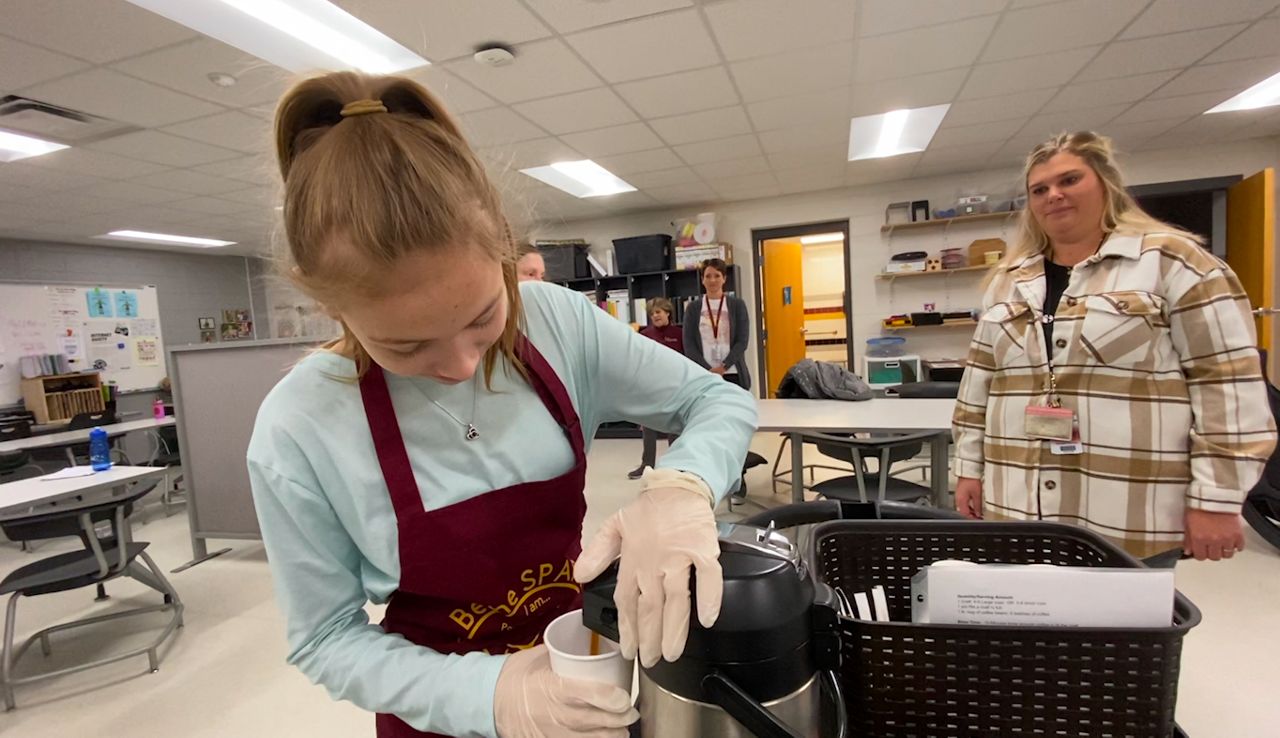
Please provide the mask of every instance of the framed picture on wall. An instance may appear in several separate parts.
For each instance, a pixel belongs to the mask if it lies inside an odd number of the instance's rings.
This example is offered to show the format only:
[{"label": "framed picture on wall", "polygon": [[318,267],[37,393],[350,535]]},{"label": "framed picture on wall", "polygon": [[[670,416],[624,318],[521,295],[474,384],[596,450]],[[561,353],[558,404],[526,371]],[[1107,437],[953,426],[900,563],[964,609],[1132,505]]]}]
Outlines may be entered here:
[{"label": "framed picture on wall", "polygon": [[218,332],[215,328],[214,330],[200,330],[200,339],[201,343],[213,343],[218,341]]},{"label": "framed picture on wall", "polygon": [[197,319],[200,331],[209,331],[216,330],[216,322],[214,317],[201,317]]}]

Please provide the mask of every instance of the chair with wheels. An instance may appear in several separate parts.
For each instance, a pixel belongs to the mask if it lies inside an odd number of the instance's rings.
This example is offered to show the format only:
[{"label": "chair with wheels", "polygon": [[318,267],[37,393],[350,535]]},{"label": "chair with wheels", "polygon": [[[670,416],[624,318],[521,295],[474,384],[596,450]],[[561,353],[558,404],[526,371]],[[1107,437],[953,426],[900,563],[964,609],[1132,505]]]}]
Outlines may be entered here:
[{"label": "chair with wheels", "polygon": [[[183,606],[177,593],[147,553],[148,543],[131,541],[126,523],[136,501],[154,488],[153,484],[137,486],[126,494],[98,502],[43,511],[24,517],[0,522],[0,529],[12,540],[25,542],[78,536],[84,549],[40,559],[17,569],[0,581],[0,595],[9,595],[5,619],[3,649],[0,655],[0,686],[7,710],[15,709],[15,686],[85,670],[146,654],[152,673],[158,670],[160,661],[159,648],[183,623]],[[43,654],[49,656],[52,648],[51,636],[59,632],[163,610],[172,614],[156,638],[142,647],[77,665],[20,678],[14,676],[15,666],[30,646],[39,640]],[[47,627],[32,635],[15,649],[14,642],[17,606],[20,599],[98,585],[121,576],[130,577],[162,594],[163,603],[100,615]],[[104,524],[110,531],[101,536],[98,530]]]}]

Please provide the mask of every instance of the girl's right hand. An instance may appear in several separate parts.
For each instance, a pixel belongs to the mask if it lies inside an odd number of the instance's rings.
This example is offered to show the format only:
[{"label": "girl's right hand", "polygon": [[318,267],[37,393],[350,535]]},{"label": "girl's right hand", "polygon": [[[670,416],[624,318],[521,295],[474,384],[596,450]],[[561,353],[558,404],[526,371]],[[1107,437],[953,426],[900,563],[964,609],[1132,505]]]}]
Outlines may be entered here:
[{"label": "girl's right hand", "polygon": [[957,482],[955,493],[956,510],[970,519],[978,520],[982,519],[982,483],[980,479],[960,477]]},{"label": "girl's right hand", "polygon": [[627,738],[627,726],[639,720],[638,712],[632,707],[629,693],[615,686],[596,682],[561,678],[552,671],[546,646],[541,645],[508,655],[497,681],[494,702],[495,724],[499,738],[555,738],[559,736],[584,736],[594,738]]}]

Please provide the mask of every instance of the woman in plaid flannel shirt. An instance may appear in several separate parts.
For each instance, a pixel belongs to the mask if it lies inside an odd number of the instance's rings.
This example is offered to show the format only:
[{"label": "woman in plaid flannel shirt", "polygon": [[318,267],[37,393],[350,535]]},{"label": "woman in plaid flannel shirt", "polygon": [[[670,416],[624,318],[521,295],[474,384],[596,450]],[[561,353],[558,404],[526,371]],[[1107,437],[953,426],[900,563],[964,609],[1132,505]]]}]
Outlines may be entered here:
[{"label": "woman in plaid flannel shirt", "polygon": [[[1077,524],[1109,537],[1138,557],[1158,557],[1166,565],[1182,551],[1203,560],[1229,558],[1244,545],[1239,516],[1245,494],[1256,483],[1275,444],[1275,429],[1267,402],[1249,301],[1232,270],[1201,246],[1197,237],[1145,214],[1126,191],[1108,138],[1089,132],[1060,135],[1033,150],[1024,169],[1028,202],[1015,243],[992,274],[953,419],[960,478],[956,491],[957,508],[970,517],[1041,519]],[[1035,416],[1059,404],[1068,421],[1046,433]]]}]

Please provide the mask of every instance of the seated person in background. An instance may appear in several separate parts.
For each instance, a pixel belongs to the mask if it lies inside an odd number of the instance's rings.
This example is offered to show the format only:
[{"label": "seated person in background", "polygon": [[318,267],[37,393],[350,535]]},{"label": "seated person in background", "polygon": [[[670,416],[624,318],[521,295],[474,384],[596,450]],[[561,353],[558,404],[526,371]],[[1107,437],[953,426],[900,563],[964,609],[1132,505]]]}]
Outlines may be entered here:
[{"label": "seated person in background", "polygon": [[546,271],[544,259],[540,252],[533,245],[525,243],[519,247],[519,258],[517,264],[517,273],[519,281],[544,281]]},{"label": "seated person in background", "polygon": [[[647,311],[649,324],[640,330],[640,334],[657,341],[683,355],[684,349],[682,329],[671,322],[674,308],[670,300],[660,297],[648,301]],[[642,430],[643,448],[641,465],[634,470],[628,473],[628,479],[640,479],[645,469],[653,467],[656,459],[656,449],[659,432],[643,426]],[[665,434],[669,446],[679,436],[675,434]]]}]

